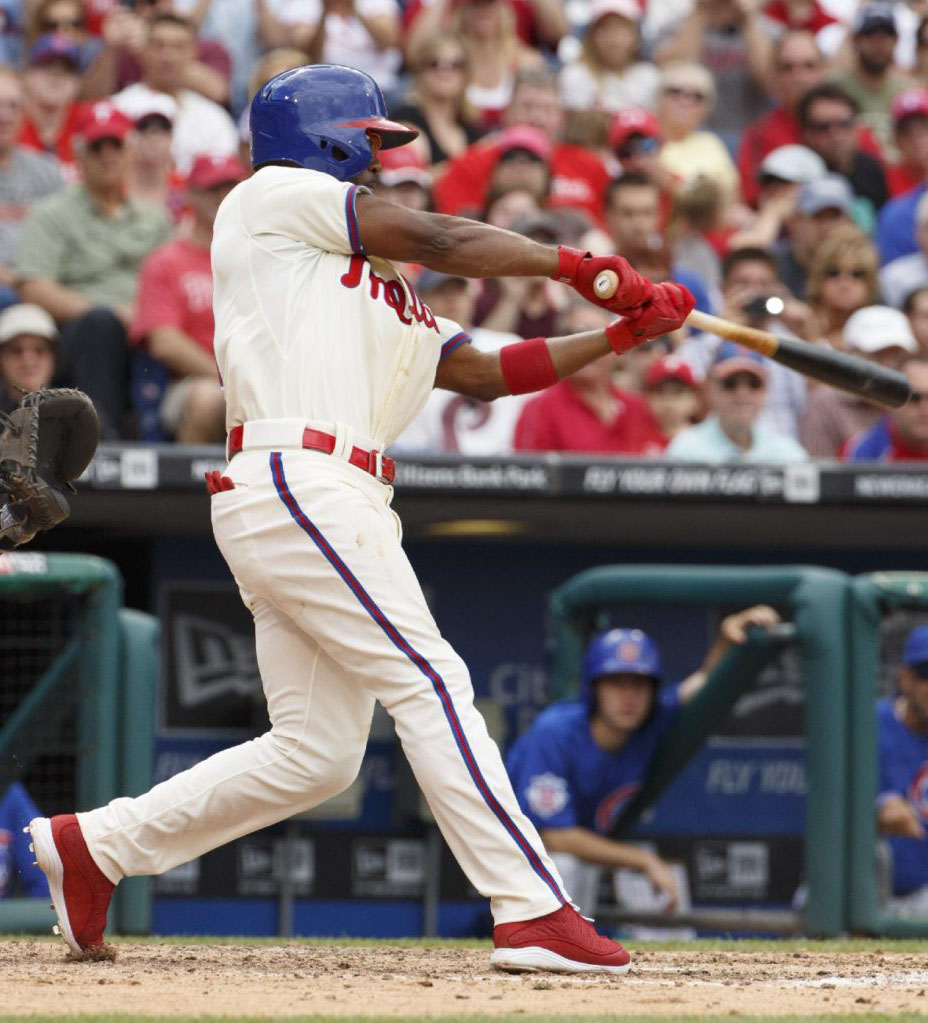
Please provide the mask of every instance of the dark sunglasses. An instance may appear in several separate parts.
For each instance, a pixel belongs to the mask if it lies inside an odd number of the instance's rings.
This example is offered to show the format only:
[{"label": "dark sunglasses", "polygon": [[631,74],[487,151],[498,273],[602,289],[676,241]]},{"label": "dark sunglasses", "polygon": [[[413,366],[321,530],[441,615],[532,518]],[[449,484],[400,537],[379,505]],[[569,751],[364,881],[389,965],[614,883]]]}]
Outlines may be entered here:
[{"label": "dark sunglasses", "polygon": [[908,665],[911,672],[921,681],[928,681],[928,662],[919,662],[918,664]]},{"label": "dark sunglasses", "polygon": [[85,27],[85,19],[81,17],[71,19],[57,19],[59,20],[44,19],[41,24],[43,32],[51,32],[81,29]]},{"label": "dark sunglasses", "polygon": [[764,386],[764,382],[752,374],[746,373],[736,373],[724,378],[719,381],[720,385],[723,390],[731,392],[736,390],[742,384],[746,384],[750,390],[756,391],[761,390]]},{"label": "dark sunglasses", "polygon": [[[909,400],[910,404],[919,405],[922,403],[928,403],[928,392],[915,392],[913,391],[910,396]],[[924,662],[924,666],[928,672],[928,662]]]},{"label": "dark sunglasses", "polygon": [[848,269],[835,266],[830,266],[824,269],[824,277],[831,279],[835,279],[844,276],[849,276],[857,280],[866,280],[869,274],[866,269],[858,267]]},{"label": "dark sunglasses", "polygon": [[663,90],[664,94],[671,97],[690,100],[694,102],[706,102],[707,96],[698,90],[675,86],[665,86]]},{"label": "dark sunglasses", "polygon": [[849,117],[844,119],[825,121],[809,121],[806,126],[809,131],[821,134],[837,130],[844,131],[850,130],[854,127],[855,121],[853,117]]},{"label": "dark sunglasses", "polygon": [[802,70],[809,71],[814,71],[819,69],[821,65],[820,60],[807,60],[803,61],[778,61],[776,64],[776,70],[781,73],[785,73]]},{"label": "dark sunglasses", "polygon": [[651,137],[640,136],[630,140],[616,150],[616,155],[621,159],[627,159],[639,155],[646,155],[655,153],[660,147],[660,143],[658,139]]},{"label": "dark sunglasses", "polygon": [[466,69],[466,63],[464,59],[448,60],[442,60],[437,58],[424,62],[423,67],[426,70],[462,71]]},{"label": "dark sunglasses", "polygon": [[103,137],[95,140],[87,145],[87,149],[91,154],[98,155],[107,147],[113,147],[119,150],[124,149],[124,144],[123,140],[113,137]]}]

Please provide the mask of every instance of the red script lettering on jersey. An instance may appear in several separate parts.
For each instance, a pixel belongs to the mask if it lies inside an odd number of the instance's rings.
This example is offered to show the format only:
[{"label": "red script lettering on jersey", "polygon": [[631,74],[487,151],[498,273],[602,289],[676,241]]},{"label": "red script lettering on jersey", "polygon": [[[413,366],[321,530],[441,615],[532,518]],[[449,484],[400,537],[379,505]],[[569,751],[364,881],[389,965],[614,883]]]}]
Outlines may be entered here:
[{"label": "red script lettering on jersey", "polygon": [[[408,286],[411,303],[407,311],[406,293],[401,283],[396,280],[386,280],[378,275],[370,267],[369,276],[370,297],[375,300],[381,298],[392,308],[402,323],[409,325],[414,320],[439,333],[434,315],[412,288]],[[366,257],[359,255],[351,255],[348,269],[339,280],[345,288],[354,289],[361,285],[363,268],[368,262]]]}]

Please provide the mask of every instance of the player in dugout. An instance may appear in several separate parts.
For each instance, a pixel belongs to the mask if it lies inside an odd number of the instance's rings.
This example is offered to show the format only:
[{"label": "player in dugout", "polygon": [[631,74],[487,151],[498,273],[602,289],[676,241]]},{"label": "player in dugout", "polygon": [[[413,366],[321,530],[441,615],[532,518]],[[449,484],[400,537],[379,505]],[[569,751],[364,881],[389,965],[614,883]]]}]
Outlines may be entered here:
[{"label": "player in dugout", "polygon": [[699,668],[678,684],[663,688],[659,650],[653,640],[639,629],[615,628],[596,636],[587,648],[582,668],[580,699],[557,702],[543,711],[512,746],[506,764],[519,803],[536,828],[582,913],[593,916],[601,868],[638,870],[648,878],[668,914],[676,910],[680,894],[673,869],[654,852],[631,843],[613,840],[608,833],[624,807],[644,783],[660,742],[680,710],[702,690],[710,674],[731,646],[745,643],[749,625],[768,628],[779,623],[779,614],[769,606],[757,605],[723,618],[716,638]]},{"label": "player in dugout", "polygon": [[917,625],[908,634],[898,672],[898,695],[878,701],[877,710],[879,789],[877,799],[877,828],[886,839],[892,859],[890,909],[906,916],[925,917],[928,913],[928,728],[928,625]]}]

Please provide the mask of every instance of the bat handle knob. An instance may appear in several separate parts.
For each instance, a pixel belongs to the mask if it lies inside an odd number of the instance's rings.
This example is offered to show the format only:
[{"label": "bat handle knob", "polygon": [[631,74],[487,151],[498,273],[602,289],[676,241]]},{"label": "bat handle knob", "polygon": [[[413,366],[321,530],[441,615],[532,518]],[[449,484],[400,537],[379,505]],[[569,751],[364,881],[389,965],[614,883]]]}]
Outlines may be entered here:
[{"label": "bat handle knob", "polygon": [[596,295],[602,299],[608,299],[614,296],[617,290],[619,281],[618,276],[613,270],[604,270],[595,277],[593,288]]}]

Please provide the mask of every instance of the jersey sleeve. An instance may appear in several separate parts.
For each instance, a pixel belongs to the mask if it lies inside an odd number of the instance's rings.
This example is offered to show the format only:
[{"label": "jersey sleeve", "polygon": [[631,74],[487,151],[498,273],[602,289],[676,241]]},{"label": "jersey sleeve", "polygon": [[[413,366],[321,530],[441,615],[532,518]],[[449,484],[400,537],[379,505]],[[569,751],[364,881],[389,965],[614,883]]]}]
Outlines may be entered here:
[{"label": "jersey sleeve", "polygon": [[284,167],[264,167],[252,180],[254,184],[242,194],[241,209],[246,229],[250,235],[272,234],[281,235],[325,251],[347,255],[365,254],[360,236],[356,206],[357,196],[368,189],[348,182],[341,182],[324,173]]},{"label": "jersey sleeve", "polygon": [[515,793],[521,808],[538,829],[559,829],[577,826],[577,807],[572,791],[568,759],[564,747],[539,720],[530,730],[521,737],[512,751],[507,765]]},{"label": "jersey sleeve", "polygon": [[439,330],[441,347],[439,361],[443,360],[454,351],[466,344],[472,343],[472,339],[468,332],[453,321],[440,317],[436,317],[436,324]]}]

